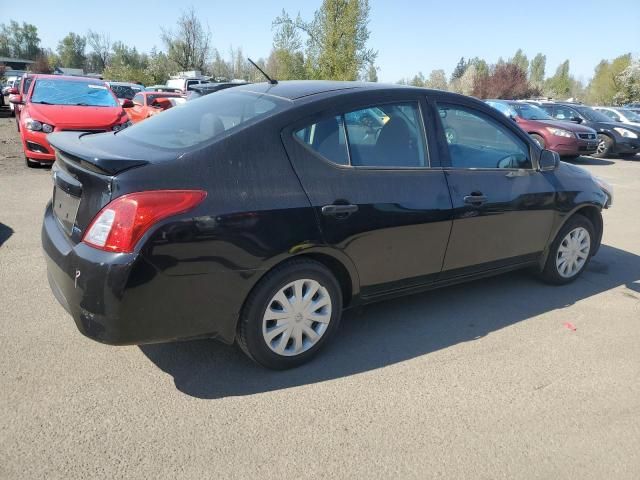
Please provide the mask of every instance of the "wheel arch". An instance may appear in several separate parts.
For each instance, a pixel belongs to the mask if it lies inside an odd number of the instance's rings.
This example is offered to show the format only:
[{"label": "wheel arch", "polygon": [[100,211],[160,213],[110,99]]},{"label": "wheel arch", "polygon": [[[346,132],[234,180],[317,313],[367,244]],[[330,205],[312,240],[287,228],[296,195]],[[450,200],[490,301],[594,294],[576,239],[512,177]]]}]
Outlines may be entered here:
[{"label": "wheel arch", "polygon": [[540,269],[543,269],[549,254],[549,248],[559,232],[569,220],[576,215],[581,215],[589,219],[594,226],[595,230],[595,245],[592,251],[592,256],[596,254],[600,247],[603,231],[603,221],[601,212],[602,206],[591,203],[588,203],[579,205],[569,212],[565,214],[561,222],[556,225],[551,235],[550,235],[548,243],[540,260]]}]

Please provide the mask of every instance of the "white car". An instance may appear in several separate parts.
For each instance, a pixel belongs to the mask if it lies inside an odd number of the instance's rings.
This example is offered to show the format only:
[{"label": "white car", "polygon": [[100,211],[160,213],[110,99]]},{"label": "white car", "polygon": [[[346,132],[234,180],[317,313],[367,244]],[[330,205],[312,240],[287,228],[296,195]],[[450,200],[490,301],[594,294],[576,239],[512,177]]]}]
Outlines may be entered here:
[{"label": "white car", "polygon": [[611,121],[618,122],[628,124],[636,126],[640,126],[640,114],[636,113],[630,109],[626,108],[612,107],[593,107],[594,109],[599,111],[607,116],[613,120]]}]

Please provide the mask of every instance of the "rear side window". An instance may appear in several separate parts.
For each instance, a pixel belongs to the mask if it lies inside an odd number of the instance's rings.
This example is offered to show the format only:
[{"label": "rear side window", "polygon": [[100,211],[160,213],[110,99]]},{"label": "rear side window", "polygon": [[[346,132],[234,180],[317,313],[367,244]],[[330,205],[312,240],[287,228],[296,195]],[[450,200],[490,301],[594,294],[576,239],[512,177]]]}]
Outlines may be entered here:
[{"label": "rear side window", "polygon": [[133,97],[133,103],[142,106],[144,106],[144,97],[142,94],[138,94]]},{"label": "rear side window", "polygon": [[159,147],[180,149],[194,146],[208,141],[225,133],[238,130],[283,110],[289,104],[286,100],[250,92],[241,92],[231,89],[212,95],[205,96],[196,102],[187,102],[165,111],[162,115],[154,116],[117,133],[136,141]]},{"label": "rear side window", "polygon": [[507,128],[484,113],[461,106],[445,105],[440,104],[438,109],[449,150],[452,168],[532,168],[528,145]]},{"label": "rear side window", "polygon": [[417,103],[398,103],[381,105],[349,112],[315,123],[295,132],[296,137],[314,151],[336,164],[361,167],[405,168],[425,167],[429,165],[424,131],[419,107]]}]

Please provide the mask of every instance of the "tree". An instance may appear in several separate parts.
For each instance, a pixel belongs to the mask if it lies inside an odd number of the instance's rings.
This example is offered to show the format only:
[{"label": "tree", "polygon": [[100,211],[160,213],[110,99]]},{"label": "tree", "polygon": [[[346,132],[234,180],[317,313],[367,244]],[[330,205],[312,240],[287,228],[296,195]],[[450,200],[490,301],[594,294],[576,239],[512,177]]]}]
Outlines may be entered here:
[{"label": "tree", "polygon": [[613,100],[615,104],[622,105],[627,103],[640,101],[640,59],[636,58],[618,76],[617,79],[619,90],[614,96]]},{"label": "tree", "polygon": [[464,74],[468,66],[468,65],[467,61],[466,63],[464,57],[461,57],[458,63],[454,69],[451,76],[451,83],[452,83],[456,80],[460,79]]},{"label": "tree", "polygon": [[503,63],[495,66],[490,74],[486,76],[477,76],[474,83],[473,91],[473,95],[482,98],[492,98],[513,99],[526,98],[531,94],[527,80],[527,74],[517,65],[510,63]]},{"label": "tree", "polygon": [[412,86],[419,87],[425,87],[426,80],[422,72],[419,72],[418,74],[413,77],[414,78],[410,80],[408,84]]},{"label": "tree", "polygon": [[273,48],[266,66],[269,72],[275,78],[284,80],[295,79],[302,79],[306,78],[304,55],[302,49],[302,42],[299,31],[296,27],[294,22],[284,9],[281,15],[272,23],[272,29],[275,30],[273,44]]},{"label": "tree", "polygon": [[165,84],[171,74],[177,70],[177,66],[172,62],[164,52],[158,52],[155,47],[150,51],[148,62],[144,72],[150,83],[145,83],[146,85],[157,84]]},{"label": "tree", "polygon": [[370,13],[369,0],[323,0],[321,7],[315,12],[313,20],[305,23],[299,15],[294,22],[288,15],[280,16],[273,21],[275,26],[287,24],[306,34],[307,38],[305,61],[305,65],[307,76],[314,79],[357,80],[375,60],[377,56],[377,52],[367,47],[370,34],[368,26]]},{"label": "tree", "polygon": [[548,79],[545,83],[545,90],[549,96],[566,99],[570,94],[572,87],[572,80],[569,73],[570,67],[569,59],[559,65],[554,76]]},{"label": "tree", "polygon": [[205,70],[210,55],[211,41],[210,29],[204,27],[196,15],[195,11],[192,6],[189,10],[183,12],[177,22],[177,31],[162,30],[161,38],[167,49],[167,54],[170,60],[174,62],[183,70]]},{"label": "tree", "polygon": [[96,63],[98,68],[97,71],[102,72],[107,66],[111,56],[112,43],[108,33],[99,33],[89,30],[86,37],[87,42],[92,51],[91,55],[94,63]]},{"label": "tree", "polygon": [[50,66],[48,57],[44,54],[39,54],[36,58],[34,62],[30,67],[30,71],[33,73],[47,74],[51,74],[52,72],[51,66]]},{"label": "tree", "polygon": [[433,89],[443,90],[447,90],[448,86],[445,73],[441,68],[437,70],[432,70],[429,75],[428,79],[425,83],[425,87]]},{"label": "tree", "polygon": [[29,59],[33,60],[41,52],[40,45],[40,40],[36,26],[25,22],[20,24],[12,19],[8,25],[0,24],[0,56],[4,56]]},{"label": "tree", "polygon": [[529,61],[527,57],[523,52],[522,49],[518,49],[514,55],[510,60],[509,58],[509,62],[517,66],[526,73],[529,69]]},{"label": "tree", "polygon": [[85,53],[86,43],[86,39],[82,36],[71,32],[61,40],[58,45],[57,50],[62,66],[70,68],[84,68],[86,59]]},{"label": "tree", "polygon": [[546,61],[546,56],[539,52],[532,60],[530,66],[530,71],[529,80],[532,85],[537,87],[542,88],[544,82]]},{"label": "tree", "polygon": [[378,82],[378,75],[377,73],[378,69],[375,65],[375,64],[371,63],[367,71],[366,80],[368,82]]},{"label": "tree", "polygon": [[461,94],[468,95],[472,95],[473,93],[477,75],[477,70],[475,65],[470,64],[463,75],[459,80],[459,89]]},{"label": "tree", "polygon": [[611,62],[607,60],[603,60],[596,66],[594,75],[588,88],[587,99],[592,103],[606,105],[613,104],[617,93],[623,88],[619,78],[623,71],[631,65],[631,54],[626,54],[615,58]]}]

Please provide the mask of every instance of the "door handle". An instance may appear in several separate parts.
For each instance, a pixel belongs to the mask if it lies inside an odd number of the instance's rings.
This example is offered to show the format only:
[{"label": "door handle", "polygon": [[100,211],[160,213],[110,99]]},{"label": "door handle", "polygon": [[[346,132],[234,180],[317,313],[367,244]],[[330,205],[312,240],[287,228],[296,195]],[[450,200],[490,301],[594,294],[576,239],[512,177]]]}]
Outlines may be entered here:
[{"label": "door handle", "polygon": [[487,202],[488,198],[485,195],[481,194],[470,194],[472,195],[465,196],[464,199],[464,203],[474,205],[480,205]]},{"label": "door handle", "polygon": [[358,205],[349,204],[345,205],[337,205],[333,204],[331,205],[326,205],[321,208],[322,214],[328,216],[347,216],[358,211]]}]

